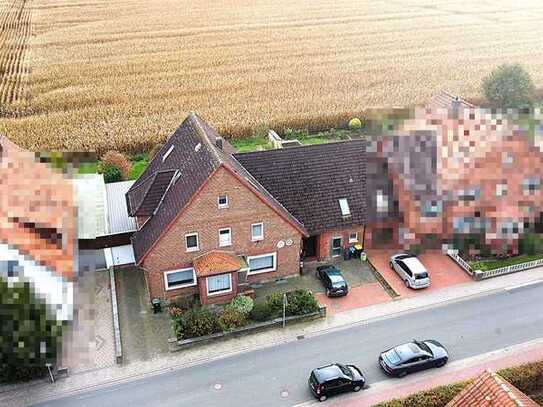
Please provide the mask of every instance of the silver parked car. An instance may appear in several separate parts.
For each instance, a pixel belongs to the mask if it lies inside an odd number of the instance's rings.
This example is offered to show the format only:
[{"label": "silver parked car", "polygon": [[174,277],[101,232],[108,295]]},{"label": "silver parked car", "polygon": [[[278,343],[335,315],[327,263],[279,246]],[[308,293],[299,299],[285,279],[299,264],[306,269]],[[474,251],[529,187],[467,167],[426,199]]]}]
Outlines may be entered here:
[{"label": "silver parked car", "polygon": [[415,255],[404,253],[399,253],[390,257],[390,266],[401,278],[406,286],[414,289],[427,288],[430,284],[430,280],[428,272],[424,266]]}]

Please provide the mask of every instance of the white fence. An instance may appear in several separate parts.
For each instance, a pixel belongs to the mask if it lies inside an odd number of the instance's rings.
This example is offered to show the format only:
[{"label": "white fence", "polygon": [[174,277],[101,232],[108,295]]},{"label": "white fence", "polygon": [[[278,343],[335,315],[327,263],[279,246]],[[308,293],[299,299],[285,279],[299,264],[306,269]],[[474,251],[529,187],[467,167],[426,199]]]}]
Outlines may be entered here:
[{"label": "white fence", "polygon": [[471,276],[475,275],[469,264],[463,259],[458,255],[458,250],[447,250],[447,255],[450,257],[463,269]]},{"label": "white fence", "polygon": [[473,270],[467,262],[458,255],[458,250],[448,250],[447,255],[451,258],[463,269],[476,280],[481,280],[512,273],[521,271],[541,266],[543,266],[543,259],[539,259],[532,261],[508,266],[496,269],[486,271],[478,270]]}]

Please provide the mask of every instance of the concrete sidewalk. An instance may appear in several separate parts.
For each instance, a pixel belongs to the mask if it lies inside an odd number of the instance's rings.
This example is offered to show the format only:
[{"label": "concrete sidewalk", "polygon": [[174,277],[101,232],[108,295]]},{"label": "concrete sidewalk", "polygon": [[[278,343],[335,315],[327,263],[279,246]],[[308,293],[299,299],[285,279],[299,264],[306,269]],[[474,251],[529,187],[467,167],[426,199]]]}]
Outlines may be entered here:
[{"label": "concrete sidewalk", "polygon": [[339,313],[329,316],[324,320],[289,326],[285,328],[232,339],[207,346],[200,347],[139,362],[135,362],[122,366],[114,366],[72,375],[53,384],[42,382],[18,386],[5,391],[0,391],[0,406],[15,406],[28,405],[47,400],[133,380],[139,378],[193,365],[247,351],[264,348],[278,344],[296,340],[299,335],[311,336],[343,328],[354,324],[367,323],[372,320],[390,317],[399,313],[432,306],[469,297],[522,285],[543,281],[543,267],[480,282],[459,285],[411,298],[402,299]]}]

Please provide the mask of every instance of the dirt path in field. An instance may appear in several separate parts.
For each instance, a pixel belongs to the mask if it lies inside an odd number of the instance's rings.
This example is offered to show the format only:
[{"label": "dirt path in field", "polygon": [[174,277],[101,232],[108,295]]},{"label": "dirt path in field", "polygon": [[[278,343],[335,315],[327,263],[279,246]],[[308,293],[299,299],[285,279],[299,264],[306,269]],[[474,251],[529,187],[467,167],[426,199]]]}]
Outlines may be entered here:
[{"label": "dirt path in field", "polygon": [[32,8],[31,4],[32,0],[6,0],[0,2],[0,116],[4,115],[12,111],[9,106],[21,101],[25,98],[25,87],[30,69],[27,63],[28,44],[31,36],[32,24]]}]

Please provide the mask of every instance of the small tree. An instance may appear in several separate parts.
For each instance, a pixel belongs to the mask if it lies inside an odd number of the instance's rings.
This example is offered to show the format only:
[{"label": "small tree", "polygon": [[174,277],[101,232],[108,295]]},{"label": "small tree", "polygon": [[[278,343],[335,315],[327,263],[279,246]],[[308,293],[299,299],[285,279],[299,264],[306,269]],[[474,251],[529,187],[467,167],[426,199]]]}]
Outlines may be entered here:
[{"label": "small tree", "polygon": [[0,304],[2,304],[2,312],[0,312],[0,350],[2,357],[0,363],[0,382],[11,382],[34,379],[47,373],[45,363],[55,363],[62,333],[62,323],[56,320],[50,313],[45,302],[35,296],[29,283],[18,283],[10,284],[0,277]]},{"label": "small tree", "polygon": [[531,104],[533,101],[535,93],[535,87],[529,74],[521,65],[517,64],[512,65],[506,64],[502,64],[490,73],[490,75],[483,79],[482,88],[484,94],[488,101],[500,108],[511,107],[519,107]]},{"label": "small tree", "polygon": [[121,153],[113,151],[109,151],[103,156],[99,166],[99,172],[106,174],[107,170],[108,172],[111,167],[118,169],[122,176],[122,179],[129,179],[131,175],[132,165],[130,161],[126,156]]}]

